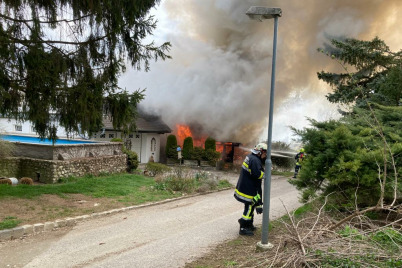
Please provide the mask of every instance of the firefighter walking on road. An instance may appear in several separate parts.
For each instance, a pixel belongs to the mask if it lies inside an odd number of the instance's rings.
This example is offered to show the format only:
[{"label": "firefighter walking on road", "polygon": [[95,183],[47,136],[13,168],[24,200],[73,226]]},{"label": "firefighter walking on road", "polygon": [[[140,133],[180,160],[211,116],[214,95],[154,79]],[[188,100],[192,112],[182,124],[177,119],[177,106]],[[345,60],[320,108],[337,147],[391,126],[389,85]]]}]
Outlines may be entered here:
[{"label": "firefighter walking on road", "polygon": [[250,236],[254,235],[255,226],[253,225],[254,215],[254,209],[258,214],[262,213],[262,180],[264,177],[264,169],[263,161],[265,160],[267,152],[267,143],[259,143],[252,151],[252,153],[247,156],[244,160],[237,185],[235,190],[234,197],[240,202],[244,203],[244,209],[242,217],[238,221],[240,225],[240,230],[238,234]]},{"label": "firefighter walking on road", "polygon": [[298,173],[301,168],[301,165],[304,158],[305,157],[304,148],[301,148],[298,154],[297,153],[295,157],[296,163],[295,170],[293,178],[297,178]]}]

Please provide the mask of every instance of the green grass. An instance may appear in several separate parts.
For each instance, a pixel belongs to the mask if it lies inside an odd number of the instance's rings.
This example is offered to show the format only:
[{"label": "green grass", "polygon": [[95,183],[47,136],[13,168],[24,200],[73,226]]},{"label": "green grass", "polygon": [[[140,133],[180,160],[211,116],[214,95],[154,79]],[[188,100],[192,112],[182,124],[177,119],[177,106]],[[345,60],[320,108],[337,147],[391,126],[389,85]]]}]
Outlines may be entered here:
[{"label": "green grass", "polygon": [[19,220],[15,217],[5,217],[0,223],[0,230],[13,228],[17,226],[21,221]]},{"label": "green grass", "polygon": [[68,194],[81,194],[97,198],[111,198],[127,204],[139,204],[147,202],[156,201],[174,197],[181,194],[154,190],[155,183],[153,178],[145,177],[140,175],[124,174],[108,175],[97,177],[89,176],[78,178],[71,177],[64,179],[59,183],[55,184],[33,185],[19,185],[12,187],[8,185],[0,185],[0,200],[7,198],[12,198],[33,199],[45,194],[52,194],[64,197]]},{"label": "green grass", "polygon": [[[32,185],[17,185],[12,187],[8,185],[0,185],[0,200],[8,198],[34,199],[46,194],[57,195],[64,198],[69,194],[81,194],[97,198],[110,198],[129,205],[133,205],[162,200],[178,196],[182,193],[180,190],[174,192],[163,189],[157,184],[153,178],[147,177],[141,175],[125,174],[119,174],[115,175],[105,175],[97,177],[93,176],[87,176],[79,178],[71,177],[63,179],[58,183],[54,184]],[[224,180],[219,182],[216,188],[219,189],[231,186],[229,182]],[[191,183],[195,182],[194,178]],[[183,180],[181,183],[185,183]]]}]

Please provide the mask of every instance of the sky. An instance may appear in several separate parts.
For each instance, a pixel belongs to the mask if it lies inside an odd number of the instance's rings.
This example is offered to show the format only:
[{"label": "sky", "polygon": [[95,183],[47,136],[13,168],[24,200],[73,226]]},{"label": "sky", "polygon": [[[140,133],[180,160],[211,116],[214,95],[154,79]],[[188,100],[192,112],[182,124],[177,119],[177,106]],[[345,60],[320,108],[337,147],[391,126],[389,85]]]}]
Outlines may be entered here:
[{"label": "sky", "polygon": [[337,106],[327,102],[325,95],[332,90],[328,85],[317,79],[317,72],[323,71],[342,72],[341,66],[322,53],[318,52],[317,48],[323,48],[334,38],[354,38],[364,40],[371,40],[377,36],[381,39],[394,51],[401,50],[402,32],[399,27],[402,23],[402,0],[288,0],[276,1],[226,0],[163,0],[150,12],[158,21],[157,28],[148,41],[154,40],[157,45],[167,41],[172,43],[170,54],[172,59],[152,63],[148,72],[129,69],[120,78],[119,85],[129,91],[146,88],[145,98],[140,105],[149,112],[159,114],[168,126],[174,131],[177,124],[189,125],[194,132],[203,136],[210,136],[219,141],[231,141],[251,145],[267,139],[270,95],[274,21],[270,20],[259,21],[251,20],[244,14],[250,6],[280,7],[283,11],[278,24],[278,32],[272,140],[292,143],[295,138],[289,126],[299,129],[309,126],[307,117],[320,121],[339,117]]}]

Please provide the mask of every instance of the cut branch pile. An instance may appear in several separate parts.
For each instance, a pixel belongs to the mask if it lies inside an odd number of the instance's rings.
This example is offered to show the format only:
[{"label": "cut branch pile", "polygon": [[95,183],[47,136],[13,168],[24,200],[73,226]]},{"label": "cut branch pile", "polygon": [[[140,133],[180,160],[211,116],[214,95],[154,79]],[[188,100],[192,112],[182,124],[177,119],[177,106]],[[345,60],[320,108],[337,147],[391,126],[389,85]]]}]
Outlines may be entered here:
[{"label": "cut branch pile", "polygon": [[[239,267],[324,267],[322,266],[331,267],[367,267],[398,267],[399,263],[398,260],[402,260],[402,215],[396,210],[391,210],[396,213],[392,221],[373,221],[363,215],[363,213],[357,213],[342,220],[335,224],[333,219],[327,216],[323,210],[325,203],[318,211],[316,215],[312,213],[310,215],[298,220],[296,216],[288,212],[289,219],[280,220],[283,226],[285,231],[270,239],[274,241],[275,247],[270,253],[262,254],[258,260],[253,260],[253,266],[244,263]],[[389,229],[395,230],[396,236],[388,235],[389,244],[385,247],[384,244],[376,240],[375,234],[380,232],[386,235]],[[392,260],[388,266],[385,263]]]}]

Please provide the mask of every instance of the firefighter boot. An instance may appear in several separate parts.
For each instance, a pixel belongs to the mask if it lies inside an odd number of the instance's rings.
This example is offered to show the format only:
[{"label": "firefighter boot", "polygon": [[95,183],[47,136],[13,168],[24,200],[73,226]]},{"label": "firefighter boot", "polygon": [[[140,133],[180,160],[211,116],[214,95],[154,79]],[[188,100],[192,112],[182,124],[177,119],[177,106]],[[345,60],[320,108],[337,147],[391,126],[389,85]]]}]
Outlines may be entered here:
[{"label": "firefighter boot", "polygon": [[240,228],[239,233],[240,235],[253,236],[254,234],[252,230],[250,229],[250,225],[249,221],[247,221],[241,218],[241,219],[238,220],[239,224],[240,224]]},{"label": "firefighter boot", "polygon": [[253,219],[249,222],[249,228],[251,231],[255,231],[257,228],[254,226],[253,221],[255,219],[251,218]]}]

